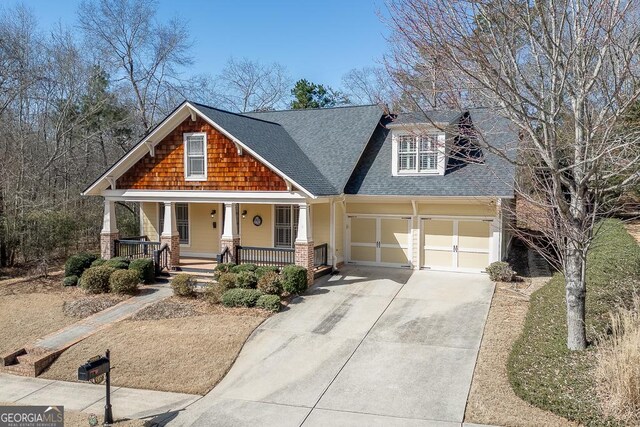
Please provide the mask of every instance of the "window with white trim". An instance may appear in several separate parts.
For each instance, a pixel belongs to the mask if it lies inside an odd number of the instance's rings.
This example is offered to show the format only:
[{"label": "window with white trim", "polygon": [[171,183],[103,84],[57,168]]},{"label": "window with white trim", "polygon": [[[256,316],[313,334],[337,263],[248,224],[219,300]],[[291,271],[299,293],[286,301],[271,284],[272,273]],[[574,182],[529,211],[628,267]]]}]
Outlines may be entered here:
[{"label": "window with white trim", "polygon": [[[190,240],[189,239],[189,207],[187,203],[175,203],[176,221],[176,226],[178,230],[180,244],[185,245],[189,245]],[[162,231],[164,226],[164,203],[158,203],[159,214],[159,235]]]},{"label": "window with white trim", "polygon": [[438,134],[415,135],[411,134],[397,135],[397,172],[401,174],[404,173],[426,173],[437,172],[438,168],[438,159],[439,153],[437,145]]},{"label": "window with white trim", "polygon": [[299,214],[299,206],[293,205],[276,205],[275,208],[274,235],[274,247],[292,248],[294,244],[297,235]]},{"label": "window with white trim", "polygon": [[184,140],[185,162],[185,176],[186,180],[207,180],[207,148],[206,133],[184,133]]}]

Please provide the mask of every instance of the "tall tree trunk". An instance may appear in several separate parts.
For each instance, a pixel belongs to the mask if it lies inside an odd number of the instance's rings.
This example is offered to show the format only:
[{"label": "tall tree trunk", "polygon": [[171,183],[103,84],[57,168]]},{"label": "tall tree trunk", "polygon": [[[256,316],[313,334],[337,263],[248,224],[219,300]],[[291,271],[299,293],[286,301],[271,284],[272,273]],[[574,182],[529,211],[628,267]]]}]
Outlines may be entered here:
[{"label": "tall tree trunk", "polygon": [[587,343],[586,335],[585,318],[586,289],[585,270],[585,262],[583,256],[583,252],[572,243],[569,243],[565,259],[565,276],[567,319],[567,345],[570,350],[582,350],[586,349]]}]

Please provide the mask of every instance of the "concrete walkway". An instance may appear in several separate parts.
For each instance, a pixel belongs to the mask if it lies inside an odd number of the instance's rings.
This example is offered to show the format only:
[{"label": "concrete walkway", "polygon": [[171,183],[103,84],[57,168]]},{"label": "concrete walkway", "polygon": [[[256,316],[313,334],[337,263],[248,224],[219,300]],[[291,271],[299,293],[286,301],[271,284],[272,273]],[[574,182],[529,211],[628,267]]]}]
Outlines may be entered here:
[{"label": "concrete walkway", "polygon": [[170,426],[383,426],[448,427],[461,426],[476,359],[494,287],[486,275],[365,267],[345,267],[340,275],[324,278],[306,295],[294,299],[287,310],[272,317],[256,329],[245,345],[232,369],[216,388],[177,416]]},{"label": "concrete walkway", "polygon": [[[78,383],[22,377],[5,374],[0,374],[0,402],[30,405],[63,405],[65,409],[90,413],[103,414],[105,401],[105,386],[86,383]],[[112,387],[111,401],[114,418],[148,418],[153,417],[155,421],[162,423],[166,419],[175,416],[176,411],[181,410],[202,397],[198,395],[194,395],[127,388],[121,387]]]},{"label": "concrete walkway", "polygon": [[141,287],[140,294],[130,298],[107,309],[90,316],[64,328],[39,339],[33,343],[32,347],[36,347],[50,349],[65,349],[87,337],[106,328],[119,321],[127,318],[146,307],[173,295],[172,287],[166,285],[152,285]]}]

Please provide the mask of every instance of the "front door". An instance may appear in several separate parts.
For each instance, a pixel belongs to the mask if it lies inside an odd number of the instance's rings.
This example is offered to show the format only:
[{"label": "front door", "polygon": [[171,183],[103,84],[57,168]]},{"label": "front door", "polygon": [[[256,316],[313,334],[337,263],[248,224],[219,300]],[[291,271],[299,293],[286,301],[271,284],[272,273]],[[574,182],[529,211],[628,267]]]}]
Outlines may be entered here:
[{"label": "front door", "polygon": [[350,238],[350,262],[361,264],[399,267],[404,266],[410,266],[409,256],[410,238],[410,218],[402,217],[382,217],[360,216],[350,216],[349,220]]}]

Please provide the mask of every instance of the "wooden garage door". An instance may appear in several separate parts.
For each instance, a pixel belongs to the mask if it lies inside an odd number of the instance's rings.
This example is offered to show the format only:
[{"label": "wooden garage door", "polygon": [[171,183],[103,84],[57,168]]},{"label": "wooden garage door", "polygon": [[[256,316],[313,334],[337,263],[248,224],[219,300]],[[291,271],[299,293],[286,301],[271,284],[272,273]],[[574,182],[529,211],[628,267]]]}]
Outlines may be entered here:
[{"label": "wooden garage door", "polygon": [[488,265],[490,260],[491,230],[491,222],[480,220],[446,219],[436,218],[438,219],[422,219],[423,266],[428,268],[449,270],[472,271],[483,271]]},{"label": "wooden garage door", "polygon": [[393,266],[410,266],[410,260],[409,249],[410,245],[410,219],[402,217],[364,217],[354,216],[349,218],[350,222],[350,262],[370,265]]},{"label": "wooden garage door", "polygon": [[460,220],[457,227],[458,231],[458,237],[456,250],[458,262],[458,268],[467,270],[470,269],[477,269],[484,270],[489,264],[489,255],[491,230],[490,229],[490,222],[486,221],[466,221]]}]

